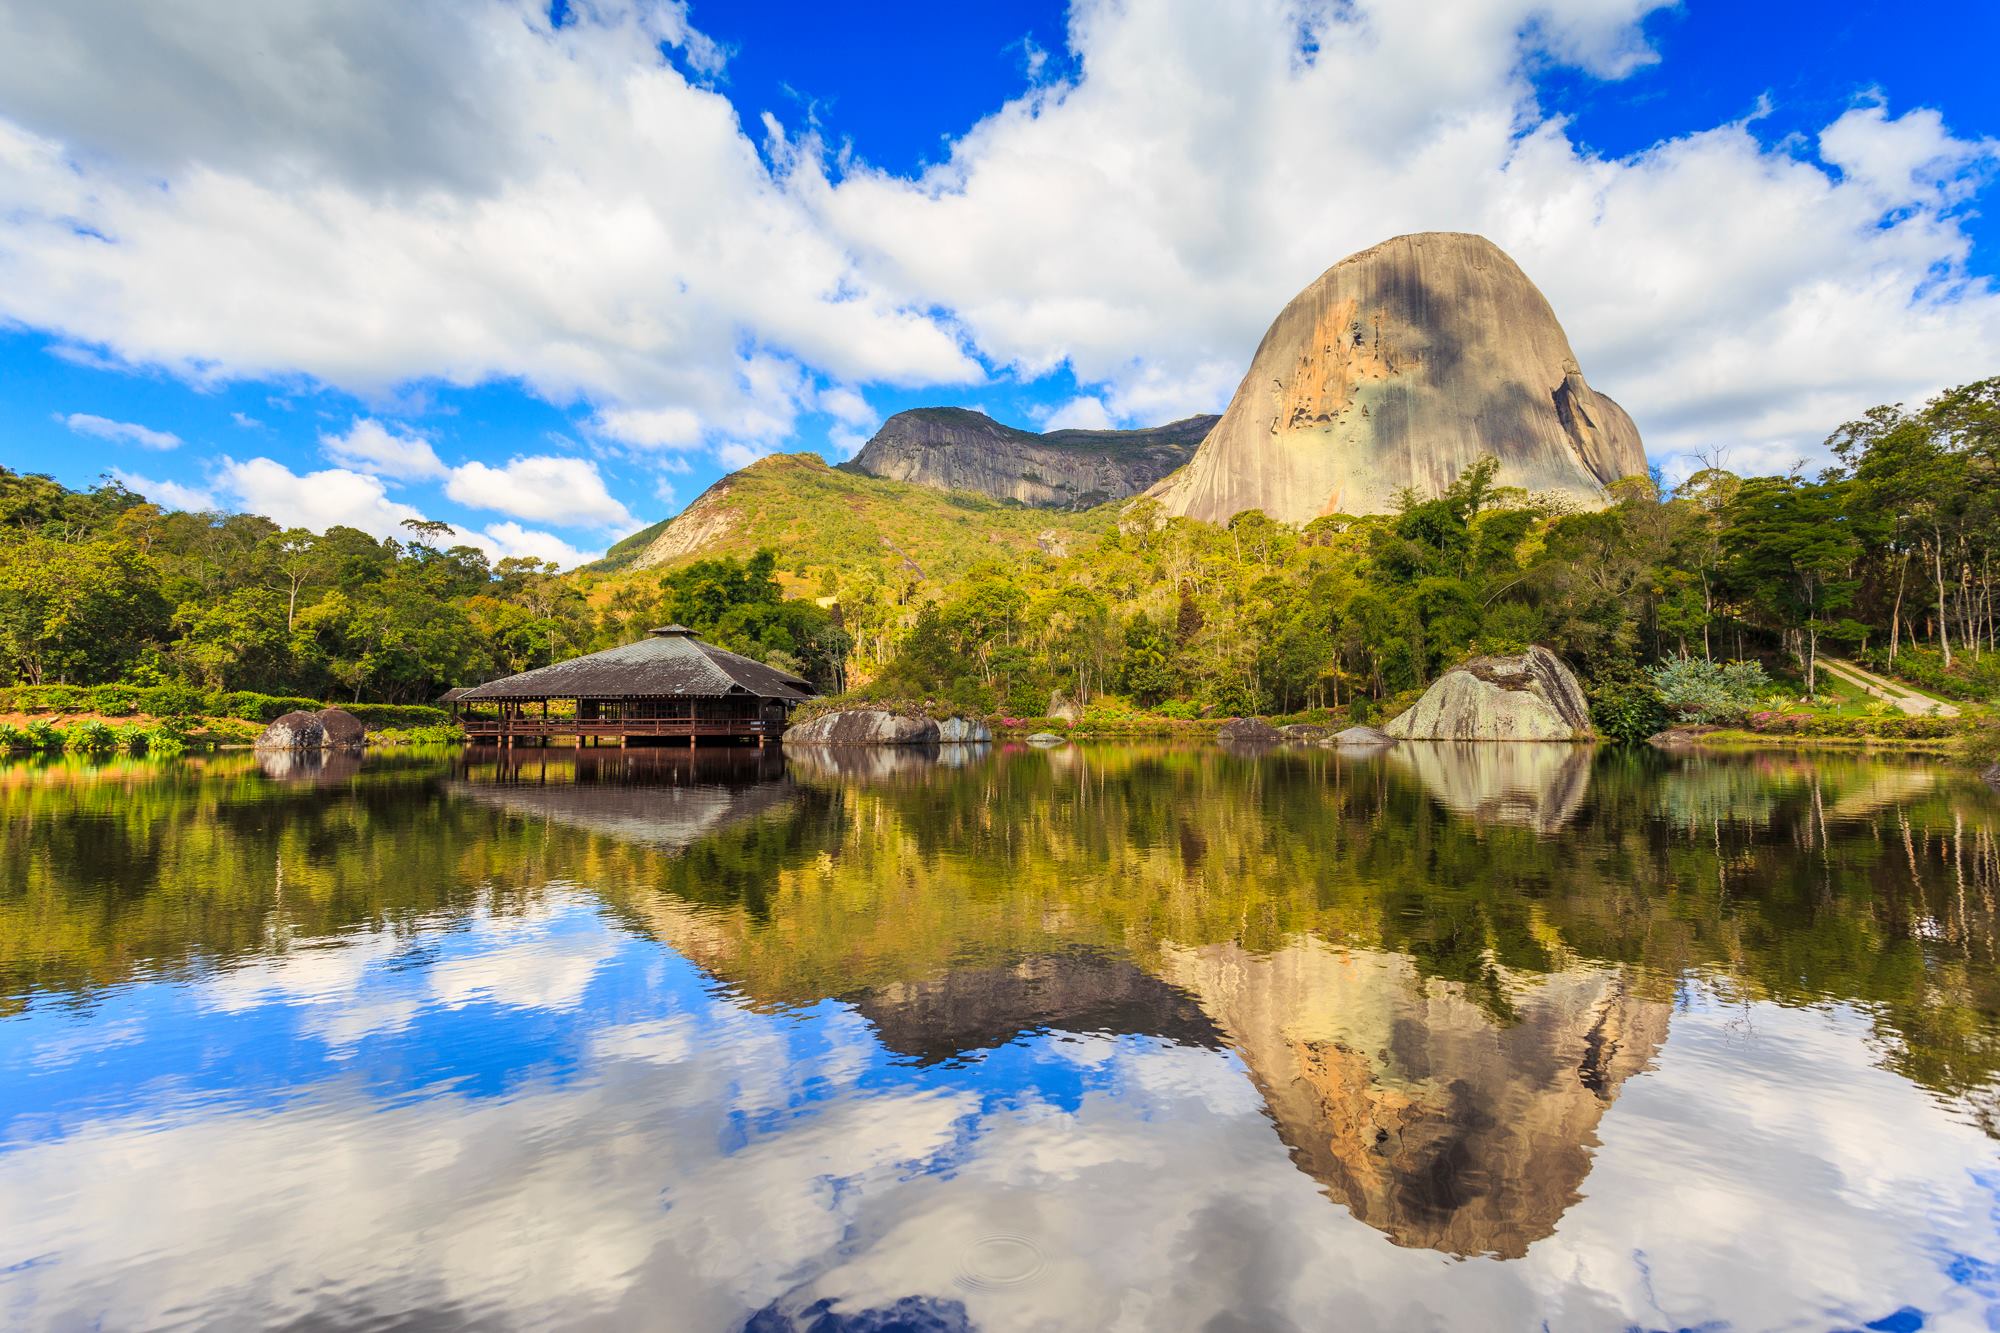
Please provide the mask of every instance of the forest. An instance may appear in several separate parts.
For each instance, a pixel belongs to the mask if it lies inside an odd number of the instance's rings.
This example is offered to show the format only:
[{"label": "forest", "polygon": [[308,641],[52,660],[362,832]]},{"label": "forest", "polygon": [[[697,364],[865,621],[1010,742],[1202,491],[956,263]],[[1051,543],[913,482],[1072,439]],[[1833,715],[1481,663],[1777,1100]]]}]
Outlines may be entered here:
[{"label": "forest", "polygon": [[708,639],[806,674],[825,689],[1004,716],[1044,716],[1058,700],[1184,718],[1340,710],[1362,721],[1379,715],[1468,655],[1546,644],[1571,661],[1602,711],[1650,724],[1657,668],[1679,660],[1758,662],[1805,696],[1821,691],[1820,655],[1835,650],[1954,699],[2000,696],[2000,638],[1992,563],[2000,541],[2000,377],[1950,390],[1916,408],[1880,406],[1829,437],[1832,465],[1813,475],[1735,476],[1721,452],[1675,487],[1655,476],[1619,482],[1607,509],[1586,512],[1494,485],[1494,464],[1475,465],[1438,496],[1406,495],[1388,516],[1328,516],[1296,528],[1247,511],[1223,527],[1164,515],[1147,499],[1109,509],[1096,534],[1051,551],[973,562],[947,580],[917,580],[889,567],[786,587],[786,551],[708,560],[601,581],[512,558],[492,565],[440,523],[410,523],[403,538],[382,540],[346,527],[313,534],[251,515],[166,512],[112,481],[79,493],[43,477],[0,470],[0,685],[126,684],[396,703],[425,703],[449,687],[631,640],[652,624],[678,620]]}]

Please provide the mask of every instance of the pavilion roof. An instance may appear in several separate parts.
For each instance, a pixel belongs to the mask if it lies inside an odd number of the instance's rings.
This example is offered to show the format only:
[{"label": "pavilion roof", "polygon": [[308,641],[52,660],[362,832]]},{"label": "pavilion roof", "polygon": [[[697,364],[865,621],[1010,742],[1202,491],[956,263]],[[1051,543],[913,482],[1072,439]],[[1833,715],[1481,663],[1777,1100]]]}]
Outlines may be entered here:
[{"label": "pavilion roof", "polygon": [[654,629],[640,641],[527,671],[465,689],[457,698],[465,702],[555,698],[610,699],[677,697],[758,697],[800,701],[815,694],[810,682],[755,660],[700,641],[685,627],[674,625]]}]

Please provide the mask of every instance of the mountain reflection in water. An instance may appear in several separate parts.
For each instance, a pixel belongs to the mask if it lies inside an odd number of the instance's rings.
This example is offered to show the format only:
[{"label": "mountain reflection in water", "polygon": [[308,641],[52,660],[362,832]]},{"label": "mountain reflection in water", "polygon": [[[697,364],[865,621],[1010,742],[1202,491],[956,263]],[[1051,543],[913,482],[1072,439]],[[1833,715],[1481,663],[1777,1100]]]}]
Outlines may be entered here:
[{"label": "mountain reflection in water", "polygon": [[1886,1318],[1987,1321],[2000,1306],[1998,804],[1968,777],[1912,759],[1660,757],[1562,746],[1402,746],[1383,755],[1120,748],[817,752],[639,750],[374,757],[334,770],[232,758],[0,767],[0,1198],[0,1305],[15,1323],[585,1323],[674,1328],[1323,1326],[1329,1308],[1356,1327],[1857,1326]]}]

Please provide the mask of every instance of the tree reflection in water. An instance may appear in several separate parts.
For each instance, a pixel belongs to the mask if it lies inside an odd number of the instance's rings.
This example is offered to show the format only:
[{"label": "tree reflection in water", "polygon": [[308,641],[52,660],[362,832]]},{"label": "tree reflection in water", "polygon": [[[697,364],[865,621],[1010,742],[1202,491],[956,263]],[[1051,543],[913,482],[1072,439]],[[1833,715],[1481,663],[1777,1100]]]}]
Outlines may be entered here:
[{"label": "tree reflection in water", "polygon": [[1847,1006],[1869,1025],[1878,1064],[1930,1092],[1949,1113],[1995,1135],[2000,1021],[1994,799],[1973,781],[1923,761],[1872,757],[1672,757],[1571,747],[1402,747],[1383,755],[1114,748],[795,755],[753,751],[560,751],[453,757],[373,756],[354,769],[274,772],[240,756],[169,764],[70,762],[0,768],[0,1015],[52,1000],[83,1006],[138,978],[198,978],[364,930],[413,941],[457,921],[527,921],[580,889],[622,926],[697,964],[746,1014],[851,1013],[896,1060],[941,1073],[1035,1033],[1139,1038],[1233,1053],[1294,1162],[1337,1204],[1399,1245],[1463,1256],[1523,1257],[1583,1195],[1607,1111],[1662,1054],[1677,1007],[1697,993],[1726,1005]]}]

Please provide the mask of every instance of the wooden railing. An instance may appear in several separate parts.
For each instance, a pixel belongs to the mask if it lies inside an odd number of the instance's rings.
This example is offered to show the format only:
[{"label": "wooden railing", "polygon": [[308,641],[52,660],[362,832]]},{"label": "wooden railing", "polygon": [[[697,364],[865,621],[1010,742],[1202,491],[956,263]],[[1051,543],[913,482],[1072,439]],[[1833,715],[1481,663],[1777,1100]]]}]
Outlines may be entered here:
[{"label": "wooden railing", "polygon": [[646,718],[581,721],[571,718],[534,716],[509,718],[461,717],[459,723],[469,739],[503,738],[533,738],[557,736],[593,736],[696,737],[704,736],[763,737],[767,726],[761,718]]}]

